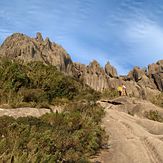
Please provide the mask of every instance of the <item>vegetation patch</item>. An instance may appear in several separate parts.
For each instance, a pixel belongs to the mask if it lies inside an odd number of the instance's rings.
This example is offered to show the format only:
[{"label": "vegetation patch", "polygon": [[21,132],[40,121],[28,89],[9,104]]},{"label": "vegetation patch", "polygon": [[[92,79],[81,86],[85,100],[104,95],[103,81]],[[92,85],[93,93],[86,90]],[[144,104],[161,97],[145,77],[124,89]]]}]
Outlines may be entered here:
[{"label": "vegetation patch", "polygon": [[54,113],[46,114],[39,118],[27,117],[15,119],[11,117],[4,116],[0,118],[0,160],[4,162],[89,162],[88,160],[89,156],[94,155],[104,142],[105,138],[105,133],[103,129],[101,129],[100,124],[101,119],[104,114],[103,108],[97,105],[83,104],[82,103],[69,106],[61,113]]},{"label": "vegetation patch", "polygon": [[105,99],[113,99],[117,97],[119,97],[118,91],[114,89],[107,89],[103,91],[101,95],[102,98]]},{"label": "vegetation patch", "polygon": [[154,104],[158,106],[163,107],[163,92],[158,95],[152,98],[150,101]]},{"label": "vegetation patch", "polygon": [[89,162],[88,158],[96,153],[102,146],[106,142],[107,138],[104,131],[100,125],[101,120],[104,115],[104,111],[102,107],[98,106],[96,102],[101,96],[101,94],[95,91],[88,86],[79,81],[73,77],[67,76],[57,70],[55,66],[49,65],[45,65],[40,62],[33,62],[26,64],[22,64],[17,61],[10,61],[6,59],[2,59],[0,62],[0,105],[6,108],[11,107],[42,107],[49,108],[53,105],[64,105],[64,109],[62,113],[54,113],[46,114],[39,118],[29,117],[21,117],[17,119],[5,116],[0,117],[0,162],[32,162],[36,163],[55,162],[61,163],[66,162],[78,162],[84,163]]},{"label": "vegetation patch", "polygon": [[6,59],[2,59],[0,62],[0,104],[2,105],[7,104],[12,106],[10,107],[16,107],[29,106],[33,107],[44,106],[48,107],[48,105],[56,105],[60,98],[65,100],[63,101],[73,101],[79,100],[96,101],[100,96],[100,94],[81,82],[74,78],[69,76],[67,76],[57,70],[55,66],[50,65],[46,65],[40,62],[32,62],[25,65],[15,61],[10,61]]},{"label": "vegetation patch", "polygon": [[145,117],[149,119],[154,121],[163,122],[163,118],[159,113],[158,111],[150,110],[148,113],[146,110],[145,115]]}]

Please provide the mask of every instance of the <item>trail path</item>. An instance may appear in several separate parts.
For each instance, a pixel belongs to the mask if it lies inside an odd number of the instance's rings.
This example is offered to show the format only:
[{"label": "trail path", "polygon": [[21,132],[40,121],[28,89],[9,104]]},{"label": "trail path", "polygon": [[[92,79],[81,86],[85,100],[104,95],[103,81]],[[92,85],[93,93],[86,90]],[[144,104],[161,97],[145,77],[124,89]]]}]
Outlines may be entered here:
[{"label": "trail path", "polygon": [[[149,102],[145,101],[141,101],[134,99],[130,99],[126,97],[122,97],[113,101],[99,101],[100,104],[105,107],[106,115],[103,121],[103,126],[106,130],[107,134],[109,134],[109,140],[108,144],[110,149],[102,151],[100,155],[94,160],[104,163],[163,163],[163,124],[155,121],[148,120],[143,117],[143,113],[151,109],[156,110],[162,115],[163,113],[163,109],[157,107]],[[133,117],[127,113],[134,114]],[[136,111],[133,109],[137,109]]]}]

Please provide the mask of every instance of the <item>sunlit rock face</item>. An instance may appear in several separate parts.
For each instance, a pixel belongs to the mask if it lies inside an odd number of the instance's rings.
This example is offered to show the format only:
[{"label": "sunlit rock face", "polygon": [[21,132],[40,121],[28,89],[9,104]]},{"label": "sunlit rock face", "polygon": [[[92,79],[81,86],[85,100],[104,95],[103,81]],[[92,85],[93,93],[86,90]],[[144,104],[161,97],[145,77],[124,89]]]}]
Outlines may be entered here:
[{"label": "sunlit rock face", "polygon": [[157,63],[151,64],[148,66],[148,74],[149,78],[153,79],[157,87],[160,91],[163,91],[163,60],[159,60]]},{"label": "sunlit rock face", "polygon": [[135,80],[133,81],[137,82],[138,85],[144,87],[148,87],[152,89],[157,89],[157,88],[153,80],[154,79],[152,79],[147,76],[147,72],[142,69],[141,69],[138,67],[134,67],[132,71],[129,72],[128,77],[130,80]]},{"label": "sunlit rock face", "polygon": [[105,70],[106,74],[110,77],[117,77],[118,76],[116,68],[112,66],[108,61],[107,64],[105,66]]},{"label": "sunlit rock face", "polygon": [[71,73],[72,61],[70,57],[64,49],[60,46],[54,43],[52,43],[47,37],[44,41],[41,34],[42,33],[37,33],[36,38],[32,38],[20,33],[14,33],[14,34],[8,37],[1,46],[0,49],[0,56],[18,60],[21,60],[25,62],[36,61],[40,61],[46,64],[50,64],[55,65],[58,69],[59,70],[67,73]]},{"label": "sunlit rock face", "polygon": [[98,91],[103,91],[101,90],[108,89],[109,87],[108,82],[108,78],[103,68],[101,67],[100,66],[98,62],[96,61],[91,62],[88,66],[78,63],[74,63],[74,70],[73,74],[78,78],[88,85],[94,89]]},{"label": "sunlit rock face", "polygon": [[15,60],[20,60],[25,63],[33,61],[40,61],[46,64],[50,64],[56,66],[58,70],[63,72],[66,74],[71,75],[80,80],[85,84],[89,85],[92,88],[96,90],[101,92],[108,89],[116,90],[118,86],[124,84],[127,88],[127,93],[129,96],[133,96],[137,97],[146,98],[150,97],[159,93],[159,91],[163,91],[163,60],[161,60],[156,63],[149,65],[147,69],[145,70],[138,67],[134,67],[129,73],[128,75],[124,76],[118,76],[117,70],[108,62],[103,69],[98,62],[94,60],[89,65],[85,65],[80,63],[73,63],[70,57],[66,51],[62,47],[55,43],[51,42],[48,37],[44,40],[40,32],[36,34],[36,38],[32,38],[23,34],[19,33],[15,33],[8,37],[0,47],[0,57],[6,57]]}]

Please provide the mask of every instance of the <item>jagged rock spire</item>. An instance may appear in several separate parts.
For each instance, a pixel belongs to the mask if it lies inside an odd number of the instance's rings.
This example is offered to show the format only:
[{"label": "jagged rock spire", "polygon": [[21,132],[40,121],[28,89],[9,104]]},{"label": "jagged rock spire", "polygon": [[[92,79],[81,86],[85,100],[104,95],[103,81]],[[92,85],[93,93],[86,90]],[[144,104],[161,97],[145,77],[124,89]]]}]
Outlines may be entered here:
[{"label": "jagged rock spire", "polygon": [[49,49],[51,49],[51,46],[52,44],[49,38],[47,36],[44,42],[45,46]]},{"label": "jagged rock spire", "polygon": [[37,32],[36,36],[36,40],[42,42],[43,40],[42,34],[39,32]]},{"label": "jagged rock spire", "polygon": [[117,72],[116,68],[115,68],[111,65],[109,61],[108,61],[106,65],[105,66],[105,70],[106,74],[110,77],[117,77],[117,75],[118,77]]},{"label": "jagged rock spire", "polygon": [[71,69],[72,63],[72,61],[70,57],[66,51],[60,46],[59,46],[52,44],[48,37],[47,39],[46,37],[45,41],[44,41],[40,32],[39,31],[36,35],[36,38],[32,38],[26,35],[20,33],[16,33],[10,36],[4,41],[3,46],[0,47],[0,56],[3,57],[7,57],[11,59],[22,60],[23,62],[40,61],[47,64],[51,64],[55,66],[61,71],[69,74]]}]

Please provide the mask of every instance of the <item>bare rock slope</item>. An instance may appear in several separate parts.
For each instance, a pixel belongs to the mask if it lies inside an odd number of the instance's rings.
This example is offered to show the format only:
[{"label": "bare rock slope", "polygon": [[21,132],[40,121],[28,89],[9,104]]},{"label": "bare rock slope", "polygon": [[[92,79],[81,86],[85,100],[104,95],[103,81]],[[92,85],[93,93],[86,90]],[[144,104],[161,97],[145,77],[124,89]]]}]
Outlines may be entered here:
[{"label": "bare rock slope", "polygon": [[50,113],[50,109],[45,109],[41,108],[43,109],[24,107],[26,108],[22,108],[8,109],[0,108],[0,116],[11,116],[15,118],[21,117],[25,117],[30,116],[39,117],[47,113]]},{"label": "bare rock slope", "polygon": [[[98,102],[98,103],[105,108],[106,114],[102,121],[102,125],[105,129],[107,134],[109,135],[108,148],[103,150],[94,158],[91,161],[103,163],[163,163],[163,123],[155,121],[150,120],[146,118],[146,112],[157,111],[159,115],[163,117],[163,109],[154,105],[147,101],[139,99],[126,97],[120,97],[113,100],[102,100]],[[16,109],[0,109],[0,116],[6,115],[16,117],[14,118],[29,116],[34,116],[38,117],[51,111],[48,109],[26,108],[18,108]],[[59,108],[54,108],[54,112]]]},{"label": "bare rock slope", "polygon": [[[97,158],[93,159],[102,163],[163,163],[163,123],[158,122],[147,119],[144,117],[146,111],[154,110],[155,111],[157,110],[160,115],[163,115],[163,109],[156,106],[147,101],[134,99],[133,97],[132,99],[123,97],[110,101],[100,101],[99,103],[104,106],[106,111],[106,115],[103,120],[103,124],[109,136],[109,140],[108,144],[110,148],[102,151]],[[132,112],[132,115],[128,114]]]}]

